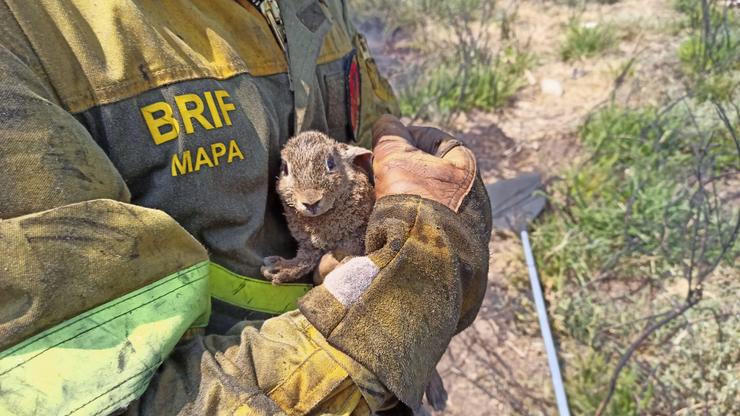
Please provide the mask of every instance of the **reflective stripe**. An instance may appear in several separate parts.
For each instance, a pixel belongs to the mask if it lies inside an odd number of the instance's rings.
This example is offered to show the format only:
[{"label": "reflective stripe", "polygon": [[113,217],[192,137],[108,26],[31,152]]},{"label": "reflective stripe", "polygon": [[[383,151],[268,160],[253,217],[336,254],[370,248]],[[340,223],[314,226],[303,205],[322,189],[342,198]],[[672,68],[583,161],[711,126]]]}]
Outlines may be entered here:
[{"label": "reflective stripe", "polygon": [[106,414],[124,406],[142,394],[154,372],[189,327],[207,324],[210,307],[208,292],[208,262],[206,261],[173,274],[59,324],[0,353],[0,415],[69,415]]},{"label": "reflective stripe", "polygon": [[297,308],[297,300],[312,288],[311,284],[289,283],[274,285],[268,281],[248,277],[237,274],[211,261],[210,274],[210,281],[211,295],[217,299],[242,308],[272,314],[280,314]]}]

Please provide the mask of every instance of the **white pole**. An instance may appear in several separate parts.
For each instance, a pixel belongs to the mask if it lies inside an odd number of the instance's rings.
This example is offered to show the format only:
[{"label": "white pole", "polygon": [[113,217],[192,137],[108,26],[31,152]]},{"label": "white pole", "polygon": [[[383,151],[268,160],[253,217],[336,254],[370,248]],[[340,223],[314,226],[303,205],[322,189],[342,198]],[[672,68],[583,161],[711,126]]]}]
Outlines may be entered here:
[{"label": "white pole", "polygon": [[570,416],[567,400],[563,384],[556,352],[548,320],[543,296],[536,267],[532,253],[527,231],[523,229],[521,236],[533,294],[538,315],[542,337],[544,341],[558,408],[559,416]]}]

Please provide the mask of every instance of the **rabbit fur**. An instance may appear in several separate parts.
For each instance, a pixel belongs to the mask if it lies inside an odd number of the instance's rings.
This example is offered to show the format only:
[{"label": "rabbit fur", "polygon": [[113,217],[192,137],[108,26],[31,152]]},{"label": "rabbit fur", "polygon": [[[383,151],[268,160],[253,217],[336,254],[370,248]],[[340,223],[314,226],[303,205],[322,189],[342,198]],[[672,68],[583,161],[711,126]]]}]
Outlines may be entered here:
[{"label": "rabbit fur", "polygon": [[276,255],[263,258],[262,274],[276,284],[295,281],[311,272],[317,266],[323,254],[333,252],[337,258],[364,254],[364,239],[367,223],[375,200],[369,172],[363,168],[363,164],[367,166],[372,153],[366,149],[337,142],[319,131],[305,131],[290,139],[281,151],[282,162],[277,184],[277,191],[280,197],[289,229],[298,244],[297,256],[289,260]]}]

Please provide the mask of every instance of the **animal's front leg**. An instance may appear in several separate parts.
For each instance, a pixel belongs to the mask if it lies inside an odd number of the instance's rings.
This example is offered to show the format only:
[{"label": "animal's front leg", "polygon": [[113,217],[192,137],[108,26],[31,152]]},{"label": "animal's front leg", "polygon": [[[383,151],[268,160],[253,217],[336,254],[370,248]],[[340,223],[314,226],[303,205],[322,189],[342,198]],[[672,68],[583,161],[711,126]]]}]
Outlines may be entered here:
[{"label": "animal's front leg", "polygon": [[263,259],[263,265],[260,270],[264,276],[269,279],[275,284],[295,281],[307,274],[316,266],[321,256],[321,251],[312,247],[300,246],[297,253],[296,257],[292,259],[285,259],[279,256],[271,256]]}]

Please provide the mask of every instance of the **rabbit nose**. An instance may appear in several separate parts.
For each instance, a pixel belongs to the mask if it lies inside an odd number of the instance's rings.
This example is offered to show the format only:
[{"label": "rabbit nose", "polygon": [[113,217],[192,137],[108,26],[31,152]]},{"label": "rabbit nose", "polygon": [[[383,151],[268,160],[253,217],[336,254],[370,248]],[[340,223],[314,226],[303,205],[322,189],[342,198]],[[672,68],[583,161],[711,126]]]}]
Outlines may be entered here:
[{"label": "rabbit nose", "polygon": [[302,202],[303,206],[310,212],[314,214],[317,212],[321,199],[318,200],[312,203]]}]

